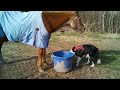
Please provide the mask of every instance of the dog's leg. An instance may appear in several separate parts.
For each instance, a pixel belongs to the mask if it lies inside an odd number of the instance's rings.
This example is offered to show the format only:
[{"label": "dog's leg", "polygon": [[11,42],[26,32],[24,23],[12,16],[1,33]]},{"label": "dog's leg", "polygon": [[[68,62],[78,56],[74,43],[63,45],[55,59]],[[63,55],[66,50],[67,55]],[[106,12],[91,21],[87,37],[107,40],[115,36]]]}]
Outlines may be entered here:
[{"label": "dog's leg", "polygon": [[79,66],[79,64],[81,60],[81,58],[79,57],[77,58],[77,62],[76,66]]},{"label": "dog's leg", "polygon": [[86,65],[90,63],[89,57],[88,60],[85,64],[86,64]]},{"label": "dog's leg", "polygon": [[88,57],[88,59],[87,63],[84,64],[89,64],[90,63],[90,59],[89,61],[90,57],[88,53],[86,56],[87,59]]},{"label": "dog's leg", "polygon": [[37,66],[39,70],[39,72],[42,72],[43,74],[44,70],[42,67],[44,65],[45,59],[45,49],[41,48],[38,48],[38,57]]},{"label": "dog's leg", "polygon": [[101,64],[101,60],[99,58],[97,61],[97,64]]},{"label": "dog's leg", "polygon": [[89,67],[94,67],[95,65],[93,61],[92,60],[92,65]]}]

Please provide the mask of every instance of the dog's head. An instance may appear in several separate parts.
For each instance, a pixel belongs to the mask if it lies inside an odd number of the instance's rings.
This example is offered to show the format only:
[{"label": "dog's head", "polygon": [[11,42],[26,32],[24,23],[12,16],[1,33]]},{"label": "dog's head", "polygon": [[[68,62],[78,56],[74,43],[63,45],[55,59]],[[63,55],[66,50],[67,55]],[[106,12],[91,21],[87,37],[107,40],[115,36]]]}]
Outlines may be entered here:
[{"label": "dog's head", "polygon": [[84,54],[84,48],[81,46],[75,46],[69,51],[75,53],[77,56],[82,57]]}]

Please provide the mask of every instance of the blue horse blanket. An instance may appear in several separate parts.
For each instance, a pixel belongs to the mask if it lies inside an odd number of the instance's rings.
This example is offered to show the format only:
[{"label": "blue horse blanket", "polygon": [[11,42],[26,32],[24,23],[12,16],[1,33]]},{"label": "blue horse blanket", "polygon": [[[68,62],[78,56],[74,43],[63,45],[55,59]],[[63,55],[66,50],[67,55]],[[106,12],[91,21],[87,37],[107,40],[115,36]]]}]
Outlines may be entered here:
[{"label": "blue horse blanket", "polygon": [[15,11],[0,11],[0,37],[7,37],[8,40],[14,42],[20,42],[25,44],[34,46],[38,48],[47,48],[49,43],[50,35],[46,29],[43,22],[42,15],[42,11],[31,11],[27,12]]}]

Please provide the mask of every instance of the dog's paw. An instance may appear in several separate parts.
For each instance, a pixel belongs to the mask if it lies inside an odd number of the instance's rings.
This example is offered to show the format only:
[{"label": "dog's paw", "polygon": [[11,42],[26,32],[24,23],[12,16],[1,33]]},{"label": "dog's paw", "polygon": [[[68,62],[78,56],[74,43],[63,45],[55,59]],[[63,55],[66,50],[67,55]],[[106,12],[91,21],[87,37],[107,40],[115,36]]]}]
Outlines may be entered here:
[{"label": "dog's paw", "polygon": [[101,64],[101,60],[99,58],[97,61],[97,64]]},{"label": "dog's paw", "polygon": [[88,62],[84,64],[88,65],[90,63]]},{"label": "dog's paw", "polygon": [[90,62],[89,58],[88,61],[84,64],[88,65]]},{"label": "dog's paw", "polygon": [[76,64],[76,67],[80,66],[78,65],[80,64]]},{"label": "dog's paw", "polygon": [[95,65],[91,65],[90,67],[95,67]]}]

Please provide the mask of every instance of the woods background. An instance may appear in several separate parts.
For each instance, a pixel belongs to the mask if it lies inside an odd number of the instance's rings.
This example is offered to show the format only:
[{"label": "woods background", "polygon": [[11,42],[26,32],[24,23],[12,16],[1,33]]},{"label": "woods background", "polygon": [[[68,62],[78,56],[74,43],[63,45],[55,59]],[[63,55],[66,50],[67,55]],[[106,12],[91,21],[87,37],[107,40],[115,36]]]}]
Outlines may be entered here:
[{"label": "woods background", "polygon": [[100,32],[102,33],[106,32],[109,33],[113,33],[120,34],[120,11],[79,11],[80,16],[82,20],[85,25],[86,29],[86,31],[96,32]]}]

